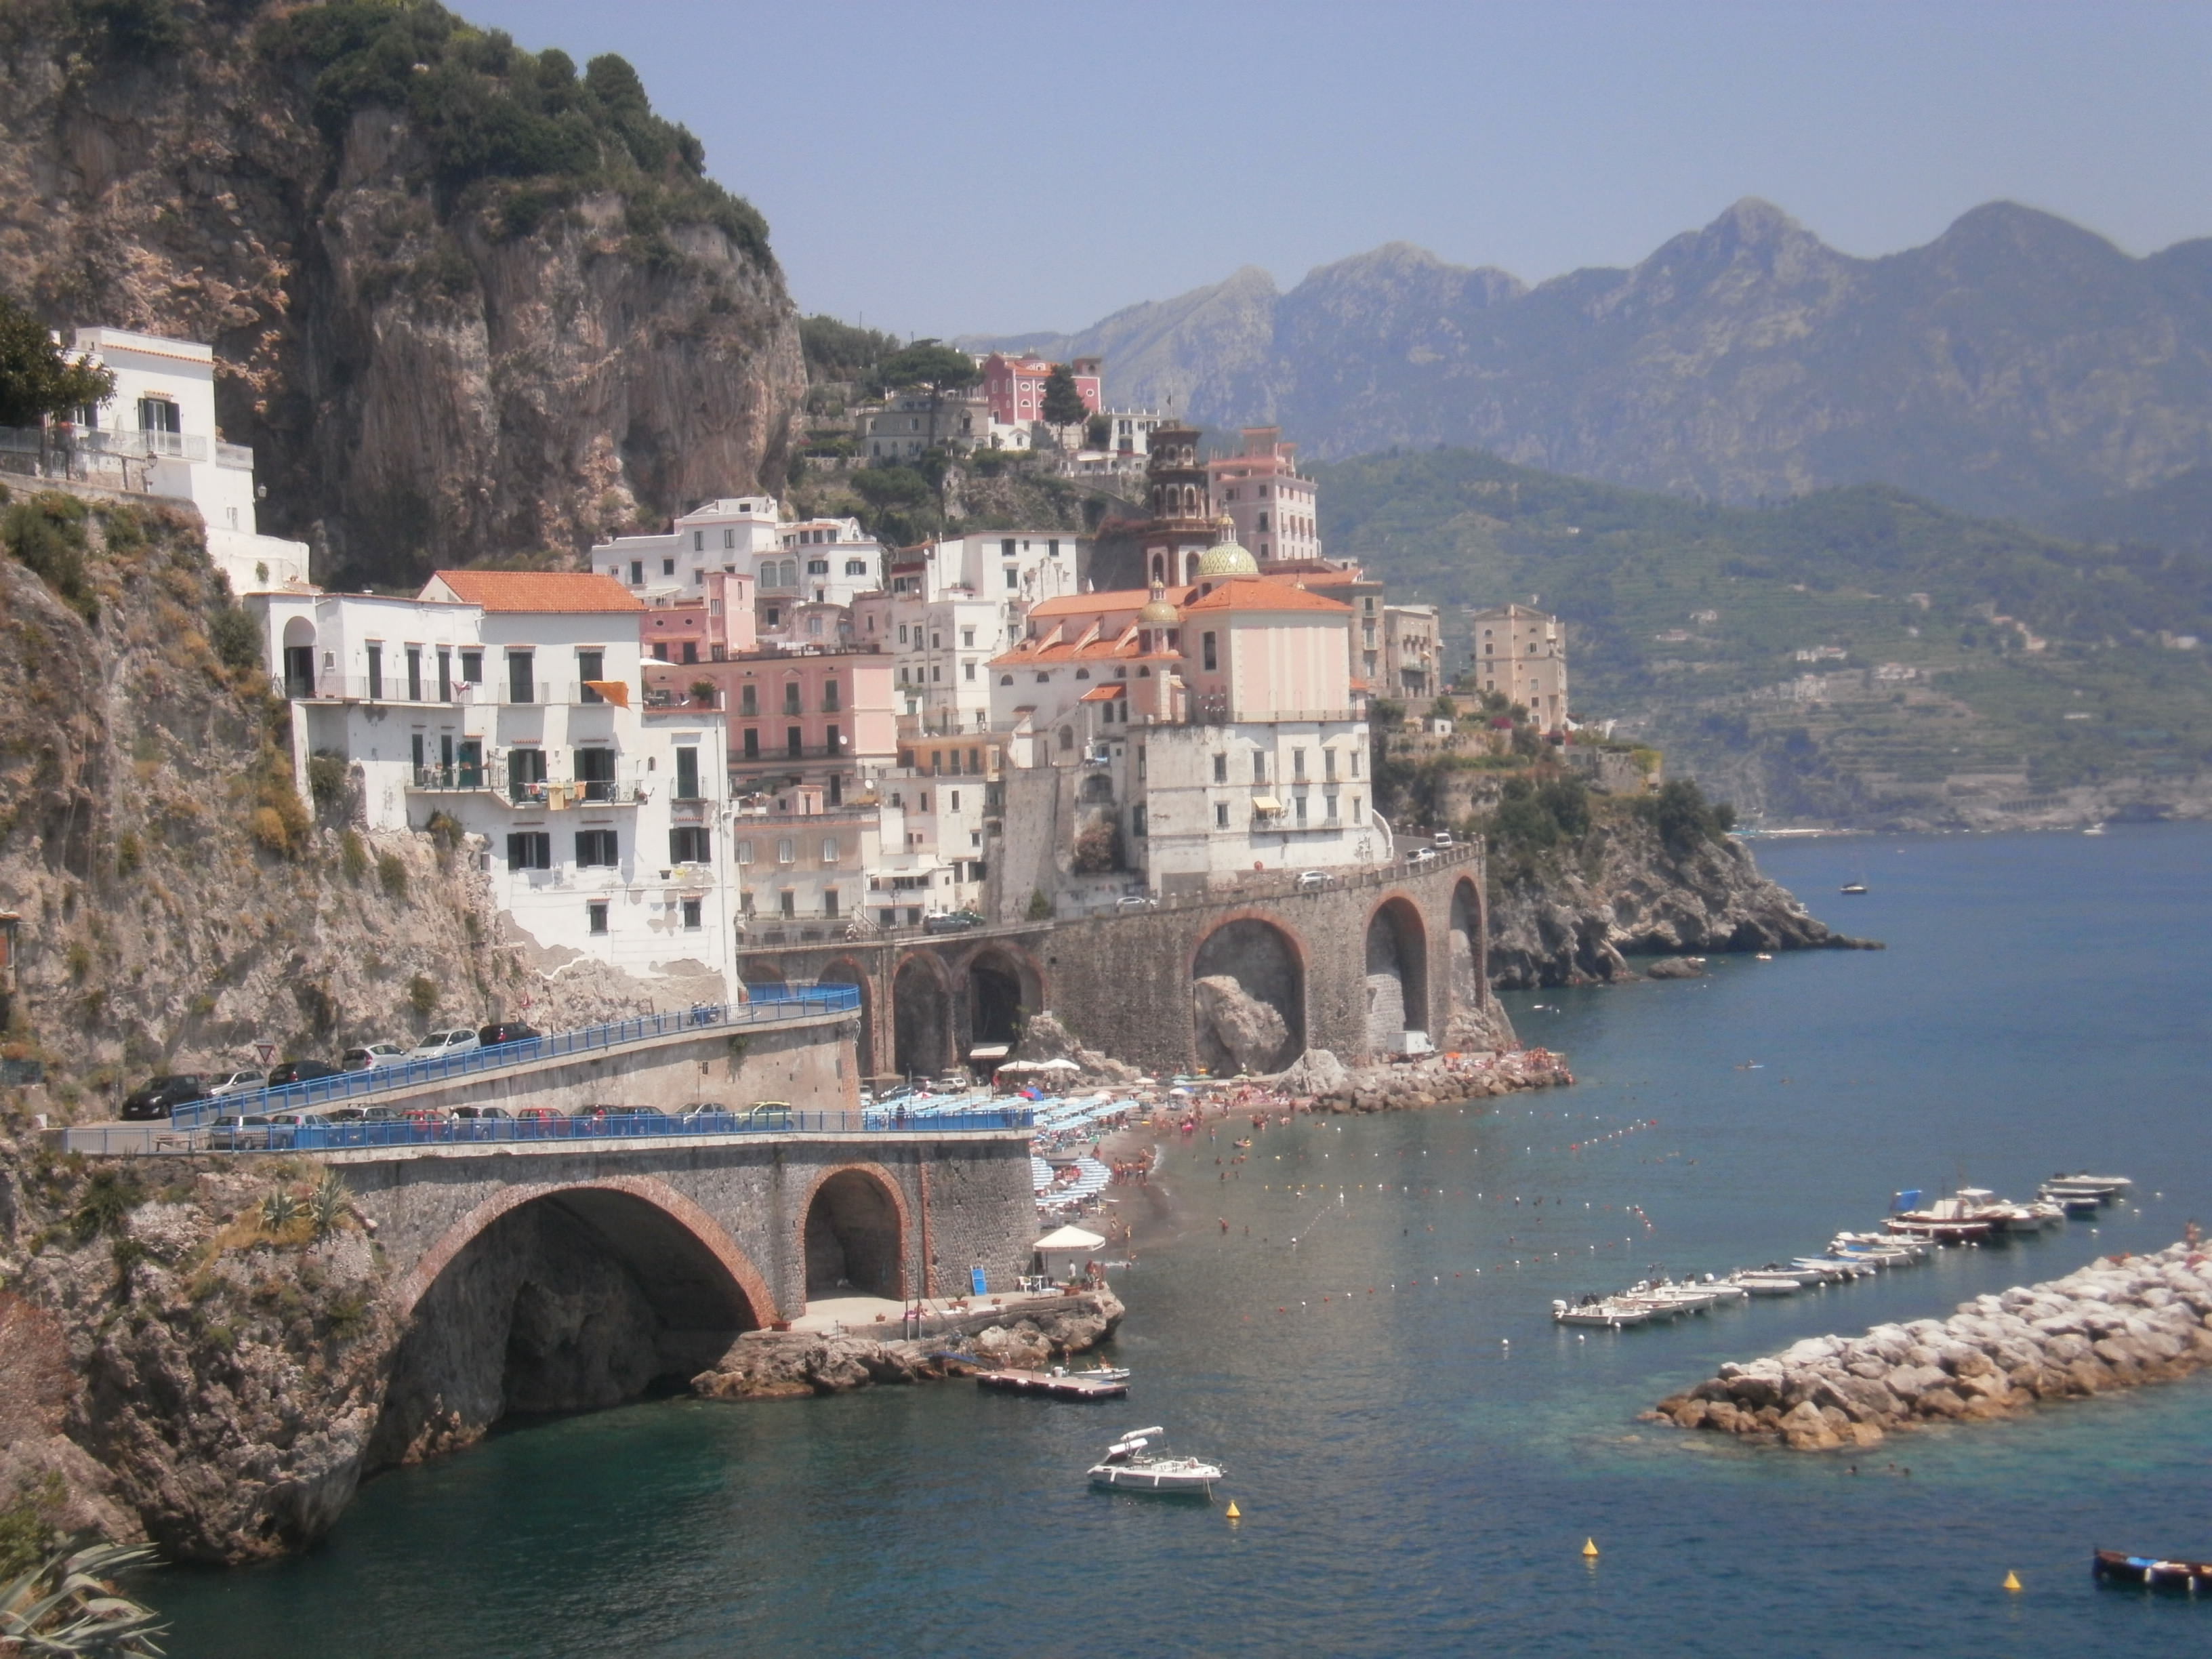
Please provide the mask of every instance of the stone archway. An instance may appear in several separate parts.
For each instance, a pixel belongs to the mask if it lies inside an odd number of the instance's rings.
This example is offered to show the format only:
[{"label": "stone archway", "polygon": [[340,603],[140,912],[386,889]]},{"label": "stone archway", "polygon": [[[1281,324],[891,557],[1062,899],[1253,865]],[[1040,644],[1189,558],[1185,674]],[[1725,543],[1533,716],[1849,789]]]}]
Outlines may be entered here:
[{"label": "stone archway", "polygon": [[1036,966],[1024,954],[1003,945],[987,945],[969,956],[963,965],[966,991],[970,1046],[1012,1044],[1018,1041],[1024,1019],[1045,1003],[1042,977]]},{"label": "stone archway", "polygon": [[842,1296],[867,1296],[902,1300],[905,1294],[905,1215],[903,1200],[896,1184],[878,1170],[853,1165],[824,1174],[810,1194],[801,1227],[808,1301]]},{"label": "stone archway", "polygon": [[317,636],[313,623],[306,617],[295,616],[287,621],[282,632],[280,668],[288,698],[307,698],[316,696],[318,677],[316,659]]},{"label": "stone archway", "polygon": [[1370,1054],[1402,1050],[1405,1032],[1426,1032],[1431,1029],[1425,928],[1413,903],[1401,896],[1386,899],[1370,915],[1365,935],[1366,1036]]},{"label": "stone archway", "polygon": [[892,980],[894,1065],[900,1075],[934,1077],[949,1069],[954,1060],[951,992],[942,968],[933,953],[924,950],[907,956],[899,964]]},{"label": "stone archway", "polygon": [[771,961],[751,960],[742,963],[740,970],[741,981],[747,987],[757,986],[780,988],[787,984],[786,974],[780,965]]},{"label": "stone archway", "polygon": [[720,1224],[690,1200],[653,1177],[629,1176],[565,1187],[507,1187],[448,1229],[403,1281],[398,1303],[408,1320],[366,1460],[368,1469],[416,1460],[469,1443],[507,1414],[605,1408],[639,1396],[660,1379],[688,1377],[711,1365],[738,1335],[778,1316],[768,1285]]},{"label": "stone archway", "polygon": [[1306,1036],[1306,976],[1304,949],[1291,933],[1273,921],[1250,915],[1225,919],[1199,944],[1191,965],[1197,1062],[1217,1073],[1269,1072],[1288,1066],[1304,1050]]}]

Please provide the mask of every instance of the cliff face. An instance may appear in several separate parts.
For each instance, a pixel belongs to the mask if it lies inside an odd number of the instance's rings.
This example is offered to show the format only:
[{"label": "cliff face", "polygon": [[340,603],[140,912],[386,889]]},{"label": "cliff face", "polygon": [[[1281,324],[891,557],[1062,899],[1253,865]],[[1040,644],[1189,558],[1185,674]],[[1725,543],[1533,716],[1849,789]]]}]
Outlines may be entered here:
[{"label": "cliff face", "polygon": [[1607,814],[1597,820],[1577,845],[1533,860],[1492,859],[1488,967],[1495,988],[1516,989],[1633,977],[1628,956],[1869,946],[1833,932],[1809,914],[1794,895],[1759,873],[1749,848],[1739,841],[1708,838],[1672,845],[1650,823],[1632,814]]},{"label": "cliff face", "polygon": [[597,965],[543,979],[521,958],[469,856],[427,836],[348,832],[341,789],[320,821],[304,811],[293,790],[284,704],[270,698],[252,630],[208,563],[198,520],[163,508],[50,494],[1,504],[0,630],[0,908],[19,913],[15,988],[5,1035],[9,1054],[46,1062],[44,1099],[18,1103],[67,1115],[103,1115],[147,1073],[246,1065],[255,1041],[326,1059],[354,1042],[410,1037],[435,1024],[470,1024],[522,1006],[562,1024],[648,1006],[624,976]]},{"label": "cliff face", "polygon": [[531,57],[421,3],[389,7],[150,0],[129,9],[28,0],[0,11],[0,287],[27,298],[49,322],[140,328],[215,343],[223,436],[256,449],[264,532],[310,540],[319,580],[410,583],[434,565],[579,549],[597,535],[684,510],[700,498],[781,485],[790,417],[805,390],[795,316],[756,214],[703,180],[696,139],[652,116],[626,64],[598,59],[580,82],[562,53]]},{"label": "cliff face", "polygon": [[1504,271],[1456,267],[1400,243],[1317,269],[1286,293],[1249,267],[1213,287],[1126,309],[1073,336],[1024,336],[1023,343],[1056,356],[1103,354],[1114,400],[1173,407],[1212,427],[1279,421],[1314,454],[1338,458],[1401,446],[1471,445],[1532,467],[1741,502],[1875,480],[1973,511],[2015,514],[2144,486],[2212,459],[2212,241],[2191,241],[2139,259],[2065,221],[2006,202],[1975,208],[1929,245],[1873,260],[1841,254],[1767,203],[1744,200],[1627,270],[1583,270],[1528,288]]}]

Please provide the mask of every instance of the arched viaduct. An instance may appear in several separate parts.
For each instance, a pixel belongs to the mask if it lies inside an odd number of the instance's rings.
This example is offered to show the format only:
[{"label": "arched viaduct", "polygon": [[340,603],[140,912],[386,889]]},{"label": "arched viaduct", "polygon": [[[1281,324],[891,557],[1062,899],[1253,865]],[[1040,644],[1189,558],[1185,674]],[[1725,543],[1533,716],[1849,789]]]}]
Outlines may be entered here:
[{"label": "arched viaduct", "polygon": [[1407,1030],[1425,1032],[1437,1047],[1449,1047],[1456,1017],[1477,1014],[1488,1006],[1483,860],[1479,848],[1466,846],[1413,867],[1400,863],[1308,891],[1279,881],[1231,895],[1168,900],[1151,910],[937,935],[759,942],[742,953],[744,976],[757,982],[817,979],[854,984],[862,990],[861,1067],[870,1076],[939,1073],[982,1044],[1009,1040],[1022,1013],[1049,1008],[1088,1045],[1155,1070],[1182,1070],[1209,1060],[1192,993],[1196,979],[1224,975],[1278,1011],[1291,1035],[1283,1063],[1304,1047],[1327,1048],[1348,1060],[1399,1048]]}]

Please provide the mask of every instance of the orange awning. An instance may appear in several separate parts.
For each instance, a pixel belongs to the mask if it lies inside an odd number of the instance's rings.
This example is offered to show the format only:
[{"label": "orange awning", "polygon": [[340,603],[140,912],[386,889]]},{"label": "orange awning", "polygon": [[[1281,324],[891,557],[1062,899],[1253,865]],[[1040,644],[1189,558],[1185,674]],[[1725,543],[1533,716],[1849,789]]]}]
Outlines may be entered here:
[{"label": "orange awning", "polygon": [[626,708],[629,707],[629,688],[626,681],[590,680],[584,682],[585,685],[607,702]]}]

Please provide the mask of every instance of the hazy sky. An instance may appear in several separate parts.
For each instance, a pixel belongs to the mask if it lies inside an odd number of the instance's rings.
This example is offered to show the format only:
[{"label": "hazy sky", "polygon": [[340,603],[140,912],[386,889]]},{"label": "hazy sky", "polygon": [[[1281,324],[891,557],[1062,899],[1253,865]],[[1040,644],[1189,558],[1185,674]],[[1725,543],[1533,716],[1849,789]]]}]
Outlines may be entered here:
[{"label": "hazy sky", "polygon": [[1768,198],[1844,251],[1871,256],[1929,240],[1968,207],[2005,197],[2066,216],[2139,253],[2212,231],[2212,2],[2054,3],[1432,3],[1413,0],[1052,3],[917,0],[447,0],[462,15],[577,58],[616,50],[636,64],[659,110],[702,136],[713,176],[762,208],[799,305],[910,335],[1079,327],[1125,304],[1171,295],[1255,263],[1288,289],[1311,268],[1396,239],[1534,281],[1583,265],[1631,264],[1746,195]]}]

